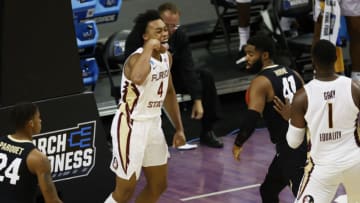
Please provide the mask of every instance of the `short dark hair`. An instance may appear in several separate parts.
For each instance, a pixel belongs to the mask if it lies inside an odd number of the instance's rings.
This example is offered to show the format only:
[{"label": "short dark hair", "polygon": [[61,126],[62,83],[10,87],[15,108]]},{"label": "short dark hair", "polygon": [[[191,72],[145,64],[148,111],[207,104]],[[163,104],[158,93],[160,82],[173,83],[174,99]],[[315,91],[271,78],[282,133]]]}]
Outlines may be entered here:
[{"label": "short dark hair", "polygon": [[169,2],[164,2],[166,3],[161,4],[158,8],[159,13],[161,14],[166,11],[168,10],[172,12],[172,13],[176,13],[180,14],[180,11],[178,7],[173,3]]},{"label": "short dark hair", "polygon": [[257,34],[249,39],[247,42],[247,44],[253,45],[257,51],[268,52],[271,59],[274,59],[275,51],[275,46],[274,42],[272,38],[264,34]]},{"label": "short dark hair", "polygon": [[125,58],[126,58],[138,48],[143,46],[144,42],[143,37],[143,35],[146,31],[147,26],[150,21],[155,21],[153,20],[161,19],[159,14],[157,10],[148,10],[143,13],[139,14],[135,19],[134,22],[135,24],[132,30],[127,37],[125,45]]},{"label": "short dark hair", "polygon": [[312,50],[312,54],[315,64],[323,68],[333,68],[334,64],[335,63],[337,58],[336,53],[336,48],[330,41],[326,40],[319,40],[314,46]]},{"label": "short dark hair", "polygon": [[29,120],[33,119],[33,118],[38,110],[39,110],[37,105],[33,103],[29,102],[23,102],[15,105],[12,110],[11,115],[12,122],[15,124],[15,129],[18,130],[23,129]]}]

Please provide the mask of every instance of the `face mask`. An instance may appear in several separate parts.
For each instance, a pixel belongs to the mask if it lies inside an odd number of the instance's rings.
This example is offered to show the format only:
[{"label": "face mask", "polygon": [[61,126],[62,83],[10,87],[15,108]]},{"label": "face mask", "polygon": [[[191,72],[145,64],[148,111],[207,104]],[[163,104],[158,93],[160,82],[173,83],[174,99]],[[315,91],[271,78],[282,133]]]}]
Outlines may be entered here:
[{"label": "face mask", "polygon": [[259,71],[263,68],[263,64],[261,58],[261,56],[248,70],[249,73],[255,74],[259,72],[261,72]]}]

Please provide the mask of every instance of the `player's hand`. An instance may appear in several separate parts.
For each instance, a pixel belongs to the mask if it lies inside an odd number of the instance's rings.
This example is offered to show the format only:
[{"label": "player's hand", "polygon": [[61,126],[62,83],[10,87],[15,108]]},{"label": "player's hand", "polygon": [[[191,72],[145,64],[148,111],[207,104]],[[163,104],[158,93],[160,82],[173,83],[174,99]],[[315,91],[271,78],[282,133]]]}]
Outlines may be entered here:
[{"label": "player's hand", "polygon": [[165,44],[161,44],[161,42],[157,39],[151,39],[147,41],[144,46],[144,49],[147,49],[159,51],[161,53],[165,53],[167,50],[167,48]]},{"label": "player's hand", "polygon": [[200,100],[195,100],[192,108],[191,118],[194,119],[201,119],[203,116],[204,112],[202,104],[202,101]]},{"label": "player's hand", "polygon": [[233,145],[233,150],[232,148],[233,155],[235,160],[240,161],[240,155],[242,151],[242,147],[236,146],[238,145]]},{"label": "player's hand", "polygon": [[178,147],[186,144],[186,139],[183,131],[176,131],[173,138],[173,147],[176,148]]},{"label": "player's hand", "polygon": [[161,46],[161,42],[157,39],[149,39],[149,40],[145,42],[144,47],[144,49],[159,50],[160,50]]},{"label": "player's hand", "polygon": [[288,98],[285,98],[285,103],[282,102],[281,99],[276,96],[275,95],[273,101],[275,105],[273,106],[276,111],[281,115],[284,120],[288,121],[290,118],[291,110],[291,106],[290,102]]}]

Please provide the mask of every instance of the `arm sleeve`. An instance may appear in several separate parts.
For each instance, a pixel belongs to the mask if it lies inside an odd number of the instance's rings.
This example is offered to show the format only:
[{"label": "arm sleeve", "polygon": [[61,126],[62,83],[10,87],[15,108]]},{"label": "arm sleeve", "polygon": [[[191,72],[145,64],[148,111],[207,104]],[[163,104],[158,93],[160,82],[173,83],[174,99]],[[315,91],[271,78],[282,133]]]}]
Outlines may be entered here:
[{"label": "arm sleeve", "polygon": [[172,37],[170,40],[170,45],[171,49],[170,51],[173,55],[172,76],[174,80],[179,82],[181,86],[183,86],[191,96],[193,100],[197,99],[201,99],[202,91],[202,85],[200,81],[200,77],[195,68],[189,41],[184,31],[180,27]]},{"label": "arm sleeve", "polygon": [[294,126],[290,123],[289,126],[286,136],[287,141],[289,146],[294,149],[299,147],[302,143],[304,139],[305,132],[305,128],[298,128]]},{"label": "arm sleeve", "polygon": [[252,110],[247,110],[244,116],[245,119],[243,121],[240,126],[240,130],[235,140],[235,142],[234,144],[240,147],[244,144],[247,139],[251,136],[254,131],[257,124],[257,122],[260,118],[261,117],[259,112]]}]

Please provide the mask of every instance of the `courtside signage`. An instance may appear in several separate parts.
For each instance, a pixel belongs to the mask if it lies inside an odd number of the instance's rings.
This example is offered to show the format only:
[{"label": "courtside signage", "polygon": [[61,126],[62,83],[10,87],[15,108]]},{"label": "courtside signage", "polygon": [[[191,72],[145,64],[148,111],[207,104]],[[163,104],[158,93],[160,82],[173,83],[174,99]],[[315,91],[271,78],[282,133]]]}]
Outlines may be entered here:
[{"label": "courtside signage", "polygon": [[48,132],[36,135],[33,138],[33,142],[39,150],[46,154],[50,161],[53,181],[58,181],[71,179],[86,176],[89,174],[95,165],[95,158],[96,152],[95,143],[96,121],[89,121],[91,122],[79,123],[77,126],[65,129]]}]

